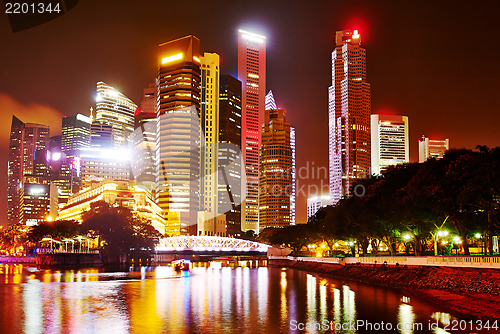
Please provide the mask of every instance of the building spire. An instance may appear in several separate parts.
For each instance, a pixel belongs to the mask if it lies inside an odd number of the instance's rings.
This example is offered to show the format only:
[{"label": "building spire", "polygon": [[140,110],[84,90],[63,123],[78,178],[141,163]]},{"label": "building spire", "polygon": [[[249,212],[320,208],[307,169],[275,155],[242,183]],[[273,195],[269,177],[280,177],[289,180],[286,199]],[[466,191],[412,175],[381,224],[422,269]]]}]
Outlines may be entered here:
[{"label": "building spire", "polygon": [[277,107],[272,91],[270,90],[265,97],[265,110],[277,109]]}]

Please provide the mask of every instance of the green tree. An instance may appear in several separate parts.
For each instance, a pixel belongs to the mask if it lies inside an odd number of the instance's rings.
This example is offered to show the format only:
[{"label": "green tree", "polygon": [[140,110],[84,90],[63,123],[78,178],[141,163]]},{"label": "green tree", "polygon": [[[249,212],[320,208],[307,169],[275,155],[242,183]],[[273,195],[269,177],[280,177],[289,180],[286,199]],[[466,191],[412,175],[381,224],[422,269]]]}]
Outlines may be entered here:
[{"label": "green tree", "polygon": [[91,204],[91,209],[83,214],[83,218],[82,229],[93,236],[101,238],[104,242],[103,253],[110,258],[118,255],[130,255],[152,251],[159,238],[163,236],[150,223],[139,218],[130,209],[123,207],[114,207],[103,201],[99,201]]}]

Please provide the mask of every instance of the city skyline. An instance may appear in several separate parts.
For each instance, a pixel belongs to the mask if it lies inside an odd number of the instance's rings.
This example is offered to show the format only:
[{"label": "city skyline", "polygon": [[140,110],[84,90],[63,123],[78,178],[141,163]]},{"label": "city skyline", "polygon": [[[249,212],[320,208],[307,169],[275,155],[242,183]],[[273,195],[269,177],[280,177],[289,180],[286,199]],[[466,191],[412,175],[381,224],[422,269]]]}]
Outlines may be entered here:
[{"label": "city skyline", "polygon": [[[494,128],[499,118],[493,112],[498,104],[490,97],[499,68],[494,60],[498,57],[499,47],[490,42],[490,20],[470,19],[468,25],[485,34],[477,34],[462,26],[460,18],[465,16],[471,8],[455,1],[456,12],[442,22],[440,13],[446,12],[449,2],[433,5],[434,12],[424,14],[426,8],[414,8],[409,4],[395,6],[391,15],[383,13],[373,5],[341,6],[329,23],[320,23],[312,30],[302,33],[292,34],[296,41],[287,37],[292,28],[288,23],[282,27],[272,22],[271,15],[256,9],[230,17],[224,26],[203,31],[200,24],[187,23],[170,30],[166,28],[149,36],[142,29],[132,34],[140,51],[134,50],[124,57],[123,49],[109,50],[110,58],[123,55],[115,62],[89,55],[93,46],[83,44],[77,46],[73,43],[57,48],[59,52],[36,48],[37,43],[63,44],[73,33],[93,36],[99,27],[97,20],[111,9],[108,4],[100,7],[101,12],[89,21],[90,8],[98,3],[81,4],[62,18],[27,31],[15,34],[10,32],[3,16],[1,40],[10,47],[2,52],[2,61],[10,65],[1,72],[0,102],[8,117],[14,114],[26,122],[41,123],[30,107],[33,103],[46,106],[48,120],[55,113],[71,116],[79,113],[86,114],[94,96],[91,90],[97,81],[107,82],[138,103],[143,90],[154,76],[155,60],[148,53],[162,42],[190,34],[196,35],[203,41],[204,51],[220,53],[223,72],[235,74],[236,65],[236,32],[238,28],[252,29],[256,26],[248,23],[254,20],[260,21],[258,32],[267,35],[269,42],[266,89],[271,89],[278,95],[292,123],[297,125],[297,168],[305,167],[306,162],[314,161],[317,166],[328,166],[327,129],[323,124],[327,118],[327,102],[325,98],[328,84],[330,54],[334,44],[334,35],[337,30],[358,28],[363,37],[363,45],[367,52],[368,79],[372,86],[372,113],[408,115],[411,120],[410,139],[410,161],[417,161],[417,140],[424,134],[431,138],[450,138],[453,148],[467,147],[472,149],[478,144],[496,146],[500,144]],[[485,50],[477,54],[458,46],[473,37],[475,41],[486,39],[488,43],[480,43]],[[451,88],[443,87],[443,79],[450,76],[463,84],[465,91],[455,85]],[[97,44],[107,43],[120,25],[118,20]],[[305,197],[297,199],[299,223],[305,216]],[[68,70],[69,61],[79,61],[79,57],[91,58],[77,66],[81,68],[75,75],[75,69]],[[49,72],[56,77],[43,87],[39,87]],[[439,32],[439,38],[427,40],[425,36],[431,31]],[[313,10],[306,8],[291,9],[288,15],[298,17],[300,10]],[[476,59],[474,67],[461,61],[462,57]],[[299,65],[304,59],[313,60],[305,71]],[[51,124],[51,136],[59,133],[58,124]],[[398,49],[387,53],[387,46],[397,42]],[[407,10],[415,18],[403,23]],[[82,20],[90,24],[85,30],[77,26]],[[129,65],[135,60],[141,60],[137,69]],[[2,149],[5,154],[8,141],[4,137]],[[286,82],[301,82],[305,83],[293,87]],[[70,71],[73,79],[69,84],[65,81]],[[478,71],[476,66],[487,67],[489,71]],[[144,15],[150,11],[141,9],[136,15]],[[294,46],[298,42],[305,46],[299,50]],[[22,61],[26,57],[38,60],[34,62]],[[26,115],[16,113],[20,108],[26,110]],[[425,25],[417,21],[426,15]],[[382,17],[396,18],[382,23]],[[6,175],[6,166],[2,166],[1,175]],[[57,58],[60,53],[68,56],[64,59]],[[24,79],[29,71],[31,82]],[[68,32],[57,33],[66,26]],[[42,35],[46,37],[39,42],[35,41]],[[70,15],[76,20],[68,23]],[[472,109],[476,117],[469,117]],[[429,82],[429,74],[435,79]],[[423,50],[416,49],[425,44]],[[432,113],[433,121],[428,121]],[[316,147],[308,149],[313,143]],[[391,6],[379,6],[386,9]]]}]

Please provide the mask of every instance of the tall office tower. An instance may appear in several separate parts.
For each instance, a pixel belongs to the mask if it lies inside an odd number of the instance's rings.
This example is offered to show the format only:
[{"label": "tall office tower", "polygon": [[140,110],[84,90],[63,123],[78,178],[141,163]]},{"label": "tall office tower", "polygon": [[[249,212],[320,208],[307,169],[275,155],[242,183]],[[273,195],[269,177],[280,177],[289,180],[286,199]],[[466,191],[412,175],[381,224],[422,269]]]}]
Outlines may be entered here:
[{"label": "tall office tower", "polygon": [[291,213],[291,224],[295,226],[296,220],[296,159],[295,146],[296,148],[295,141],[295,133],[296,135],[295,127],[290,127],[290,143],[292,158],[291,176],[292,180],[292,189],[290,197],[291,205],[290,209]]},{"label": "tall office tower", "polygon": [[67,203],[69,197],[80,190],[80,173],[81,161],[79,157],[66,157],[65,153],[55,152],[51,152],[50,167],[50,183],[55,185],[57,187],[58,195],[58,204]]},{"label": "tall office tower", "polygon": [[200,121],[204,136],[201,147],[200,178],[200,210],[211,213],[214,218],[218,213],[218,171],[217,154],[219,138],[219,81],[220,77],[219,64],[219,55],[215,53],[206,53],[200,58],[201,66],[201,114]]},{"label": "tall office tower", "polygon": [[[93,120],[90,126],[90,139],[89,146],[92,148],[110,149],[117,146],[114,145],[113,129],[112,125]],[[80,148],[81,151],[84,148]]]},{"label": "tall office tower", "polygon": [[41,149],[46,149],[49,145],[49,127],[45,125],[24,123],[13,115],[12,119],[9,146],[8,179],[8,187],[7,191],[8,203],[8,220],[9,224],[15,224],[23,221],[21,208],[22,198],[22,188],[24,175],[33,174],[34,158],[34,151]]},{"label": "tall office tower", "polygon": [[219,137],[218,160],[218,213],[226,215],[227,235],[233,236],[241,232],[241,203],[242,199],[241,194],[242,183],[241,172],[241,136],[242,132],[241,125],[241,104],[242,82],[230,75],[221,75],[220,81],[219,100]]},{"label": "tall office tower", "polygon": [[331,201],[330,196],[326,195],[324,196],[313,196],[308,198],[307,201],[307,218],[308,222],[309,220],[321,207],[325,207],[330,204]]},{"label": "tall office tower", "polygon": [[89,117],[81,114],[76,114],[78,115],[63,117],[62,120],[62,128],[61,149],[67,156],[74,157],[78,156],[80,149],[84,148],[88,148],[90,145],[90,128],[92,121]]},{"label": "tall office tower", "polygon": [[201,133],[199,116],[200,104],[200,86],[201,78],[199,44],[198,37],[188,36],[159,45],[157,85],[157,152],[156,156],[157,176],[157,202],[164,212],[167,221],[165,230],[168,235],[191,234],[196,234],[199,205],[200,147]]},{"label": "tall office tower", "polygon": [[133,144],[132,167],[133,176],[137,184],[145,187],[154,194],[156,187],[156,122],[156,101],[155,88],[154,84],[150,84],[149,87],[144,89],[144,93],[140,108],[136,110],[135,117],[135,128],[131,138]]},{"label": "tall office tower", "polygon": [[103,82],[98,82],[97,85],[96,108],[94,120],[103,123],[111,125],[113,129],[114,147],[118,148],[128,144],[129,138],[134,129],[134,114],[138,106],[123,94],[114,88]]},{"label": "tall office tower", "polygon": [[242,150],[244,165],[244,171],[246,175],[247,189],[246,197],[242,205],[242,220],[241,227],[243,231],[252,230],[258,232],[259,225],[259,151],[261,144],[261,132],[264,119],[265,95],[266,63],[266,37],[245,31],[239,29],[238,36],[238,78],[242,83]]},{"label": "tall office tower", "polygon": [[375,114],[371,116],[371,170],[372,174],[380,175],[386,169],[390,166],[409,162],[409,133],[408,116],[381,115]]},{"label": "tall office tower", "polygon": [[[296,220],[295,219],[295,208],[296,186],[296,172],[295,149],[295,128],[290,126],[290,143],[292,158],[291,176],[292,180],[292,186],[290,196],[291,225],[294,225]],[[265,110],[270,110],[277,109],[277,105],[275,101],[274,96],[271,90],[267,94],[265,98]]]},{"label": "tall office tower", "polygon": [[265,121],[262,132],[262,145],[260,151],[260,183],[259,206],[259,228],[263,229],[267,227],[282,227],[290,225],[292,221],[291,212],[291,203],[292,181],[291,171],[292,167],[292,152],[290,142],[290,124],[286,120],[285,112],[283,109],[265,110]]},{"label": "tall office tower", "polygon": [[337,31],[336,36],[336,46],[332,54],[332,84],[329,88],[329,178],[330,192],[332,204],[337,203],[342,197],[350,195],[352,184],[359,178],[369,177],[371,164],[370,115],[371,106],[370,95],[370,84],[366,82],[366,51],[361,46],[361,38],[357,30],[352,31]]},{"label": "tall office tower", "polygon": [[426,137],[422,135],[422,139],[419,142],[419,163],[422,163],[431,158],[441,159],[444,156],[445,152],[449,150],[449,139],[437,140],[433,140]]},{"label": "tall office tower", "polygon": [[22,191],[22,197],[23,224],[30,226],[36,225],[46,220],[49,215],[53,219],[57,217],[57,189],[55,185],[51,183],[50,184],[45,181],[33,176],[27,176],[24,181]]}]

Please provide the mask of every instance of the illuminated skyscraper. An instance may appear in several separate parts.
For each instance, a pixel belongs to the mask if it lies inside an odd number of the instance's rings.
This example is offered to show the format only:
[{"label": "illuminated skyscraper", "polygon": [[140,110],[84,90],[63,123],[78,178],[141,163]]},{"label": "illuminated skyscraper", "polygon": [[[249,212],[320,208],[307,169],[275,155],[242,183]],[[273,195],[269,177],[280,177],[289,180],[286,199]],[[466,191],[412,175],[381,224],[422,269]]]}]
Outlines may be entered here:
[{"label": "illuminated skyscraper", "polygon": [[292,151],[290,143],[290,123],[286,122],[285,111],[281,109],[265,110],[265,121],[262,132],[262,145],[260,151],[260,183],[259,206],[259,227],[261,230],[267,227],[282,227],[291,225],[292,221],[291,208],[292,178],[291,172],[292,168]]},{"label": "illuminated skyscraper", "polygon": [[133,144],[132,166],[133,176],[137,184],[145,187],[150,191],[155,191],[156,187],[156,112],[157,114],[155,88],[154,84],[150,84],[149,87],[144,89],[144,93],[140,108],[136,110],[135,117],[135,127],[134,132],[131,137],[131,141]]},{"label": "illuminated skyscraper", "polygon": [[245,169],[247,185],[247,192],[246,197],[242,205],[242,220],[241,227],[243,231],[252,230],[258,232],[259,226],[259,149],[261,145],[261,133],[264,120],[265,94],[266,64],[266,37],[245,31],[239,29],[238,36],[238,78],[242,83],[242,152]]},{"label": "illuminated skyscraper", "polygon": [[368,177],[370,173],[371,162],[370,117],[371,104],[370,97],[370,84],[366,82],[366,51],[361,46],[361,38],[357,30],[352,31],[337,31],[336,36],[336,46],[332,54],[332,84],[329,88],[329,150],[330,194],[333,204],[337,203],[342,197],[350,195],[352,183],[357,179]]},{"label": "illuminated skyscraper", "polygon": [[200,58],[201,64],[201,115],[200,119],[204,137],[201,148],[201,167],[200,172],[201,176],[200,191],[200,210],[212,213],[213,217],[217,216],[218,211],[217,207],[218,201],[217,197],[218,193],[218,171],[217,154],[219,138],[219,82],[220,78],[219,63],[219,55],[215,53],[206,53]]},{"label": "illuminated skyscraper", "polygon": [[409,133],[408,116],[381,115],[375,114],[371,116],[371,158],[372,174],[380,175],[389,166],[409,162]]},{"label": "illuminated skyscraper", "polygon": [[197,234],[197,215],[199,210],[200,148],[201,135],[200,122],[200,88],[201,78],[199,40],[193,36],[189,36],[159,45],[157,85],[157,138],[156,145],[157,187],[157,198],[158,204],[164,212],[166,220],[166,233],[170,235],[189,234]]},{"label": "illuminated skyscraper", "polygon": [[439,159],[444,156],[445,152],[449,150],[449,139],[437,140],[433,140],[426,137],[422,135],[422,139],[419,142],[419,163],[424,163],[427,159],[434,158]]},{"label": "illuminated skyscraper", "polygon": [[222,75],[220,80],[219,101],[219,123],[218,176],[219,180],[218,185],[218,214],[226,214],[227,226],[227,234],[232,236],[241,232],[241,190],[242,186],[241,169],[241,103],[242,85],[239,80],[229,75]]},{"label": "illuminated skyscraper", "polygon": [[[292,189],[291,187],[290,198],[291,225],[295,225],[295,208],[296,186],[296,172],[295,149],[295,128],[290,126],[290,145],[292,157],[292,163],[290,173],[291,171]],[[277,105],[272,91],[269,91],[265,98],[265,111],[270,110],[277,109]]]},{"label": "illuminated skyscraper", "polygon": [[290,127],[290,143],[292,158],[291,176],[292,180],[292,188],[290,200],[291,201],[291,205],[290,209],[291,213],[291,223],[293,226],[296,222],[296,157],[295,146],[296,148],[295,141],[295,133],[296,135],[295,127]]},{"label": "illuminated skyscraper", "polygon": [[103,82],[97,82],[96,110],[94,120],[98,122],[111,125],[113,129],[114,147],[118,148],[128,144],[128,140],[134,129],[134,114],[138,106],[123,94],[112,87]]},{"label": "illuminated skyscraper", "polygon": [[78,115],[63,117],[62,120],[62,127],[61,150],[68,156],[74,157],[78,156],[80,149],[84,148],[88,148],[90,144],[90,126],[92,122],[89,117],[81,114],[76,114]]},{"label": "illuminated skyscraper", "polygon": [[49,144],[49,127],[45,125],[24,123],[13,115],[12,119],[9,146],[8,181],[7,197],[8,203],[7,207],[8,211],[8,220],[9,224],[15,224],[23,221],[21,206],[22,202],[22,190],[25,175],[34,174],[34,154],[36,150],[40,150],[48,148]]}]

